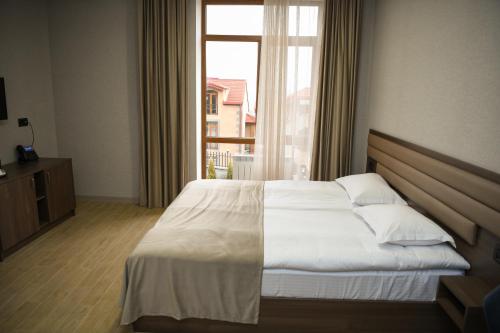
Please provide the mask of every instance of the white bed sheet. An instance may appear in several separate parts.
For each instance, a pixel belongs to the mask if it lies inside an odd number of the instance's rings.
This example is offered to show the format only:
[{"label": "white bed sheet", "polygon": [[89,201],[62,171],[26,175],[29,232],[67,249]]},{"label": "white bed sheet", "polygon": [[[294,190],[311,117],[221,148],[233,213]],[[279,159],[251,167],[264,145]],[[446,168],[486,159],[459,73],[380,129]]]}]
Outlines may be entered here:
[{"label": "white bed sheet", "polygon": [[261,296],[275,297],[326,299],[359,300],[420,301],[435,301],[440,275],[464,275],[463,270],[441,270],[397,271],[337,272],[311,272],[292,270],[264,269],[263,274],[261,292]]},{"label": "white bed sheet", "polygon": [[429,300],[434,298],[439,275],[463,274],[463,271],[470,268],[469,264],[447,244],[428,246],[402,246],[376,243],[373,232],[363,220],[352,212],[352,205],[344,189],[335,182],[285,181],[269,181],[265,183],[264,200],[264,267],[262,295],[267,296],[318,298],[414,300]]}]

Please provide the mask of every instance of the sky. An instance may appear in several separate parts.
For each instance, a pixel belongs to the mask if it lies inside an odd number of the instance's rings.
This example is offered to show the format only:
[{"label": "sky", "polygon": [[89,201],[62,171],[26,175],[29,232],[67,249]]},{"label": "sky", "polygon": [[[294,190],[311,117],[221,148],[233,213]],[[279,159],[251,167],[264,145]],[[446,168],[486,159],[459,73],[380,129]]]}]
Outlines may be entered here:
[{"label": "sky", "polygon": [[256,84],[258,51],[258,47],[257,43],[236,42],[207,42],[206,52],[207,66],[207,77],[214,77],[228,79],[245,79],[247,82],[247,88],[251,114],[253,113],[256,96]]},{"label": "sky", "polygon": [[[255,110],[257,77],[258,43],[238,42],[207,42],[206,53],[206,63],[207,77],[215,77],[227,79],[243,79],[247,80],[247,87],[251,113]],[[220,5],[207,6],[207,34],[262,35],[263,6],[247,5],[230,6]]]}]

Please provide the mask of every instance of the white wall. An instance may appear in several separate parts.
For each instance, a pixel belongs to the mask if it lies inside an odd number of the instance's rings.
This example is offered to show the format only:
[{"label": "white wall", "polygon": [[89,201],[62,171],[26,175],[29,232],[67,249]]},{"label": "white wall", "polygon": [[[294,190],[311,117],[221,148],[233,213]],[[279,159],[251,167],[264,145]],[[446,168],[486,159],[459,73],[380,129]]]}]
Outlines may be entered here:
[{"label": "white wall", "polygon": [[368,110],[368,127],[365,122],[356,123],[356,145],[353,172],[363,172],[366,151],[366,134],[369,127],[496,172],[500,172],[500,2],[488,0],[470,1],[466,0],[450,1],[421,0],[417,1],[380,0],[375,3],[373,42],[370,70],[360,71],[360,81],[369,80],[369,84],[367,99],[360,107]]},{"label": "white wall", "polygon": [[0,77],[5,77],[8,120],[0,121],[0,158],[3,163],[13,162],[16,158],[14,151],[17,144],[31,144],[31,133],[29,127],[18,128],[17,117],[28,117],[34,127],[36,134],[35,148],[39,155],[49,157],[56,157],[58,153],[56,135],[56,128],[54,118],[54,108],[50,58],[48,26],[47,25],[48,15],[45,1],[35,0],[1,0],[0,5]]},{"label": "white wall", "polygon": [[114,197],[133,199],[138,197],[139,158],[138,107],[137,2],[133,0],[92,0],[80,1],[50,0],[49,5],[49,24],[58,142],[60,156],[73,158],[76,191],[77,195],[85,196]]},{"label": "white wall", "polygon": [[[31,140],[30,128],[17,128],[17,118],[27,116],[32,122],[37,133],[35,147],[41,157],[69,157],[73,159],[74,175],[77,195],[84,196],[121,198],[136,200],[138,196],[139,166],[139,129],[137,0],[46,0],[1,0],[0,5],[0,76],[5,76],[9,117],[8,121],[0,121],[0,158],[4,164],[15,160],[14,147],[18,144],[29,144]],[[193,149],[189,157],[189,179],[195,179],[198,171],[200,151],[199,109],[200,71],[200,22],[196,12],[200,13],[200,0],[190,0],[188,6],[189,26],[188,37],[190,45],[189,68],[190,101],[188,105],[190,133],[188,140]]]}]

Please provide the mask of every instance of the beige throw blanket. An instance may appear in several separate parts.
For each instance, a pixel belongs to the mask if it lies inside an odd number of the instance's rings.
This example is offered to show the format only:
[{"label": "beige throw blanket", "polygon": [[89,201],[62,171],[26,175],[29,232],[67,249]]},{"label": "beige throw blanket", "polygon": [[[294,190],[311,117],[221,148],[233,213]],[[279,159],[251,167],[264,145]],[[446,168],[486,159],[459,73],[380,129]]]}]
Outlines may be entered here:
[{"label": "beige throw blanket", "polygon": [[123,312],[121,324],[128,324],[143,316],[169,316],[177,319],[190,318],[203,318],[243,323],[258,323],[263,257],[263,182],[226,180],[200,180],[189,183],[175,201],[169,206],[156,225],[145,236],[127,260],[126,264],[122,297]]}]

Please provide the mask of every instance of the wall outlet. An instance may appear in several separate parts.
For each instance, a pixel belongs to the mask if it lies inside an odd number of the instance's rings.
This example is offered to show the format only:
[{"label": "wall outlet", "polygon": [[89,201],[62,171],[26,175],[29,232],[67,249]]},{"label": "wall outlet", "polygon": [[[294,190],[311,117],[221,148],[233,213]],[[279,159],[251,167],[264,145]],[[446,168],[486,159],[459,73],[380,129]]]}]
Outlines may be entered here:
[{"label": "wall outlet", "polygon": [[497,243],[494,250],[494,254],[493,257],[496,262],[500,264],[500,243]]},{"label": "wall outlet", "polygon": [[23,127],[28,126],[29,123],[28,118],[18,118],[18,127]]}]

